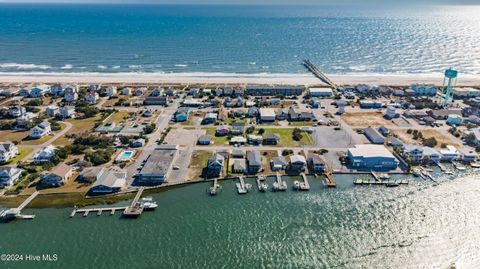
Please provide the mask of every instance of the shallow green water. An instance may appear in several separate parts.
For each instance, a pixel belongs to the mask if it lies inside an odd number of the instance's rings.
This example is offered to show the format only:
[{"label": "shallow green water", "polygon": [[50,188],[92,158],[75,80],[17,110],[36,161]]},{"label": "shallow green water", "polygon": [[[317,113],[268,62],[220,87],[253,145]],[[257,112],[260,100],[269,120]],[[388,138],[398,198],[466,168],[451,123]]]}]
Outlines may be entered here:
[{"label": "shallow green water", "polygon": [[[122,219],[119,212],[115,217],[107,215],[69,218],[70,208],[60,209],[27,209],[24,214],[37,214],[33,221],[19,221],[0,225],[0,253],[36,254],[58,254],[58,262],[1,262],[0,268],[247,268],[446,268],[454,261],[459,268],[480,268],[480,181],[472,174],[466,173],[458,177],[440,178],[441,183],[435,187],[434,182],[415,179],[409,186],[396,188],[352,186],[352,177],[346,175],[336,176],[338,187],[334,189],[324,188],[319,180],[311,179],[311,192],[297,192],[290,189],[284,193],[258,193],[252,179],[252,192],[242,196],[237,195],[233,181],[222,182],[223,189],[220,194],[210,198],[206,192],[208,184],[196,184],[153,195],[160,206],[156,211],[144,213],[138,220]],[[270,187],[274,179],[269,179]]]}]

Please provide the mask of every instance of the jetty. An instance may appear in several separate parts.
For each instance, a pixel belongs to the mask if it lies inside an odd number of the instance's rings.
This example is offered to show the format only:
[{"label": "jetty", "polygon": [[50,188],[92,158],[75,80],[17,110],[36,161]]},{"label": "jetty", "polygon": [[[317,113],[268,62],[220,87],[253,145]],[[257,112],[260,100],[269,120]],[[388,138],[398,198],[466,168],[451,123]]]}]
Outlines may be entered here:
[{"label": "jetty", "polygon": [[323,82],[328,85],[335,89],[337,88],[337,85],[336,85],[323,73],[309,60],[307,58],[305,61],[304,59],[303,65],[318,78]]},{"label": "jetty", "polygon": [[336,186],[336,182],[334,180],[333,176],[331,172],[326,172],[324,173],[325,177],[325,182],[327,186],[328,187],[335,188]]},{"label": "jetty", "polygon": [[281,179],[283,178],[281,176],[277,171],[276,176],[276,180],[273,185],[275,191],[286,191],[287,189],[287,183]]},{"label": "jetty", "polygon": [[262,175],[258,175],[256,179],[257,187],[260,192],[265,192],[268,188],[268,184],[266,182],[266,177]]},{"label": "jetty", "polygon": [[251,186],[250,185],[245,183],[243,175],[239,177],[239,181],[240,182],[236,183],[236,186],[238,194],[246,194]]},{"label": "jetty", "polygon": [[36,216],[34,215],[22,215],[21,212],[30,202],[38,196],[39,192],[40,191],[36,191],[33,193],[17,207],[16,208],[12,208],[1,211],[0,212],[0,219],[8,220],[19,219],[32,219]]}]

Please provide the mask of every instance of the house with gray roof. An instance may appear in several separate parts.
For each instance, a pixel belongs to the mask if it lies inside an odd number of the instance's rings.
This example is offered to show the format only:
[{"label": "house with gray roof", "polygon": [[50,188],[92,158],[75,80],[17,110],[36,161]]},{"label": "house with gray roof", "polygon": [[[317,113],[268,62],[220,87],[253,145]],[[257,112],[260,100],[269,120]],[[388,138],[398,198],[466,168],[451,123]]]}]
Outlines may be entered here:
[{"label": "house with gray roof", "polygon": [[262,159],[259,151],[250,151],[247,153],[248,171],[252,173],[256,173],[261,170],[262,164]]},{"label": "house with gray roof", "polygon": [[108,168],[104,168],[100,171],[96,177],[96,180],[92,186],[90,192],[98,194],[102,194],[118,192],[125,186],[127,174],[126,172],[118,167],[112,167]]}]

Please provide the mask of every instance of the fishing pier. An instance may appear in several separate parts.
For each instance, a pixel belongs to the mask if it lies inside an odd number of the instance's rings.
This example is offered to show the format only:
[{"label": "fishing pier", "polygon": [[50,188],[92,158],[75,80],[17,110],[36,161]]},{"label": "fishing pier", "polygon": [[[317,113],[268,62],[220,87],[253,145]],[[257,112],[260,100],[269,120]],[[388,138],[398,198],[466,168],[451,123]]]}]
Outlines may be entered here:
[{"label": "fishing pier", "polygon": [[335,89],[338,87],[323,73],[309,60],[307,59],[308,60],[304,60],[303,65],[312,73],[323,82],[328,85]]}]

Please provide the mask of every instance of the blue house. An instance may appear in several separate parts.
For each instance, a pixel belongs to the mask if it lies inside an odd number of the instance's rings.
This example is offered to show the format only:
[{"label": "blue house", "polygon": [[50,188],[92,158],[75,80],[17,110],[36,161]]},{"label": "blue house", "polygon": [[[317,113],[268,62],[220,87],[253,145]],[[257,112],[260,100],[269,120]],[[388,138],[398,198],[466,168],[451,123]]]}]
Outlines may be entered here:
[{"label": "blue house", "polygon": [[182,108],[177,111],[176,112],[174,116],[176,122],[183,122],[188,120],[189,118],[189,113],[188,109],[182,109]]}]

